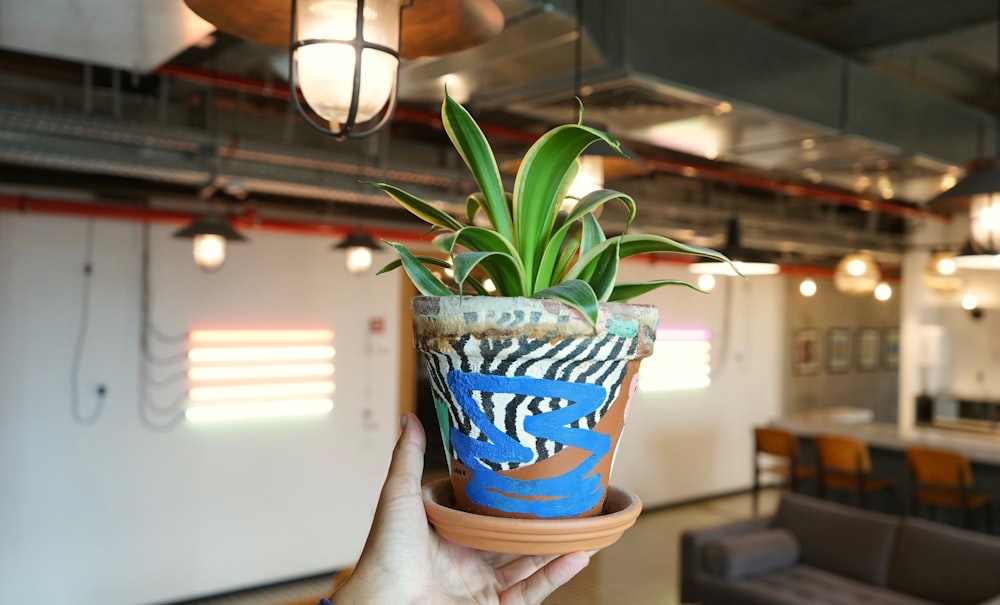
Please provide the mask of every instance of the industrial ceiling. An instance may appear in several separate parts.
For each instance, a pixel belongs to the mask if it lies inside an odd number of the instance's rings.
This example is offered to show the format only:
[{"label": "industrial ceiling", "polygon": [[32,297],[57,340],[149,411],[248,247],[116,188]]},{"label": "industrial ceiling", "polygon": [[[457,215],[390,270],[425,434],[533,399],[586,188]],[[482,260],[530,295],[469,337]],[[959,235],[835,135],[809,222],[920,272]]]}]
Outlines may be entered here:
[{"label": "industrial ceiling", "polygon": [[640,228],[707,245],[720,245],[726,219],[737,214],[744,223],[744,245],[770,251],[783,263],[826,266],[851,249],[870,248],[889,264],[898,258],[907,230],[922,221],[945,219],[926,210],[923,204],[962,175],[965,161],[995,152],[997,99],[997,2],[973,0],[584,0],[582,24],[574,0],[498,0],[506,20],[504,32],[484,45],[451,55],[405,61],[400,76],[400,107],[390,129],[371,140],[339,143],[306,130],[289,108],[282,52],[224,35],[189,11],[181,0],[150,0],[124,3],[105,0],[0,0],[0,194],[58,197],[190,209],[196,204],[221,203],[237,214],[252,206],[257,215],[406,229],[408,217],[358,181],[376,179],[402,182],[457,212],[472,185],[434,120],[445,82],[483,122],[500,159],[514,158],[547,127],[573,118],[574,96],[583,98],[587,119],[601,125],[656,168],[653,174],[611,184],[639,200]]}]

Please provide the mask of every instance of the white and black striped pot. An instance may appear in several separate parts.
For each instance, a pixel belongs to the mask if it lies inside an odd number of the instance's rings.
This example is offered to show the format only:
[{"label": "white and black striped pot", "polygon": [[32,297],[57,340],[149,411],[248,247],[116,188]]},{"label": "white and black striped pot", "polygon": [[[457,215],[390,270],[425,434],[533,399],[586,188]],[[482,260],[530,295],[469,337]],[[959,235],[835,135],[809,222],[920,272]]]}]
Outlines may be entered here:
[{"label": "white and black striped pot", "polygon": [[445,447],[457,506],[467,512],[505,517],[549,519],[594,516],[601,512],[614,459],[641,358],[652,354],[658,315],[655,306],[602,302],[596,329],[572,308],[554,301],[523,298],[454,296],[413,298],[412,307],[415,346],[427,359],[435,404]]}]

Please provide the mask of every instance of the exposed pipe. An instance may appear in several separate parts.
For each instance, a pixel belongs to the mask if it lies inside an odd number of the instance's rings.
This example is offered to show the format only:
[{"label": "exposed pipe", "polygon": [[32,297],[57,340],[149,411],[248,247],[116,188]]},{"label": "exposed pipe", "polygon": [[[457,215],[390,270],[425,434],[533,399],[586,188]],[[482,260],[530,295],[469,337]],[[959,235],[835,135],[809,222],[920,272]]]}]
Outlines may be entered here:
[{"label": "exposed pipe", "polygon": [[[835,204],[853,207],[866,211],[876,211],[884,214],[913,219],[927,219],[947,222],[952,219],[949,215],[884,200],[865,198],[852,193],[810,184],[797,183],[749,174],[716,165],[696,164],[680,160],[651,155],[638,154],[660,170],[692,178],[699,178],[798,197],[807,197]],[[185,81],[273,98],[288,99],[290,94],[288,87],[281,83],[273,83],[172,64],[166,64],[156,69],[158,75],[180,79]],[[423,124],[443,131],[443,126],[439,114],[418,108],[400,104],[396,109],[394,120]],[[480,127],[485,134],[530,144],[536,140],[539,134],[494,124],[480,123]]]}]

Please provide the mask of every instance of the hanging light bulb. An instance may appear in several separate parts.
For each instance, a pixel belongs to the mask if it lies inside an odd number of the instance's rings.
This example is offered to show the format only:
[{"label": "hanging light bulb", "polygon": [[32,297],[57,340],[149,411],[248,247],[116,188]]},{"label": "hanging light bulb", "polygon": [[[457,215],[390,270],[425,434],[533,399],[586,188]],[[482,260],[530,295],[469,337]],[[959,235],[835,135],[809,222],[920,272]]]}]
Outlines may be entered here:
[{"label": "hanging light bulb", "polygon": [[593,155],[582,155],[577,159],[578,171],[559,210],[570,212],[583,197],[590,193],[604,188],[604,158]]},{"label": "hanging light bulb", "polygon": [[697,287],[706,292],[712,291],[716,285],[716,279],[714,275],[708,273],[700,274],[697,280]]},{"label": "hanging light bulb", "polygon": [[193,240],[193,257],[196,264],[202,271],[211,273],[220,269],[226,261],[227,241],[246,241],[245,237],[238,232],[224,218],[213,215],[203,215],[193,220],[190,224],[175,232],[173,237]]},{"label": "hanging light bulb", "polygon": [[834,285],[838,290],[847,294],[858,296],[872,294],[881,280],[881,273],[873,256],[868,251],[859,251],[845,256],[838,264],[834,273]]},{"label": "hanging light bulb", "polygon": [[[777,274],[780,270],[780,266],[767,260],[763,255],[755,250],[746,249],[742,246],[739,220],[734,217],[727,224],[726,245],[719,251],[732,261],[742,274],[746,276],[757,275],[770,275]],[[721,262],[706,258],[702,258],[688,265],[688,270],[693,273],[708,273],[718,275],[737,275],[729,263]]]},{"label": "hanging light bulb", "polygon": [[954,251],[945,250],[932,253],[925,267],[923,274],[924,284],[933,291],[943,294],[953,293],[959,290],[964,283],[963,279],[955,274],[958,268],[955,260],[956,256]]},{"label": "hanging light bulb", "polygon": [[799,288],[800,294],[805,297],[811,297],[815,295],[817,291],[817,285],[815,281],[810,278],[806,278],[800,283]]},{"label": "hanging light bulb", "polygon": [[887,282],[883,281],[876,286],[874,290],[874,294],[875,298],[879,301],[887,301],[891,298],[892,294],[892,288]]},{"label": "hanging light bulb", "polygon": [[961,305],[964,310],[970,311],[975,310],[978,306],[978,300],[976,296],[971,294],[967,294],[962,297],[961,301]]},{"label": "hanging light bulb", "polygon": [[368,233],[361,231],[355,231],[348,234],[342,242],[336,244],[331,248],[346,250],[345,264],[348,272],[354,275],[360,275],[366,273],[371,267],[373,260],[373,252],[382,248]]}]

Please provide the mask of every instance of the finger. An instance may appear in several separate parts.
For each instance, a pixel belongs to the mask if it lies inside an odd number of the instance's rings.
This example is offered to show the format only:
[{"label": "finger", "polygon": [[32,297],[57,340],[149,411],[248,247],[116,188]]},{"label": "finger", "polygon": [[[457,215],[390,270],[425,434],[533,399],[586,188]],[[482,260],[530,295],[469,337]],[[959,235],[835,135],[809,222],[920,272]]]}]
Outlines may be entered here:
[{"label": "finger", "polygon": [[566,583],[587,566],[591,557],[585,552],[577,552],[558,557],[537,571],[526,579],[516,584],[504,593],[501,599],[501,605],[538,605],[556,589]]},{"label": "finger", "polygon": [[560,555],[536,555],[532,556],[525,556],[519,557],[499,567],[494,571],[501,590],[506,590],[511,586],[527,578],[546,565],[555,559]]},{"label": "finger", "polygon": [[393,452],[386,480],[381,494],[379,507],[391,505],[393,501],[399,499],[420,498],[421,481],[426,443],[426,437],[421,424],[415,415],[409,413],[402,416],[401,421],[402,429]]}]

